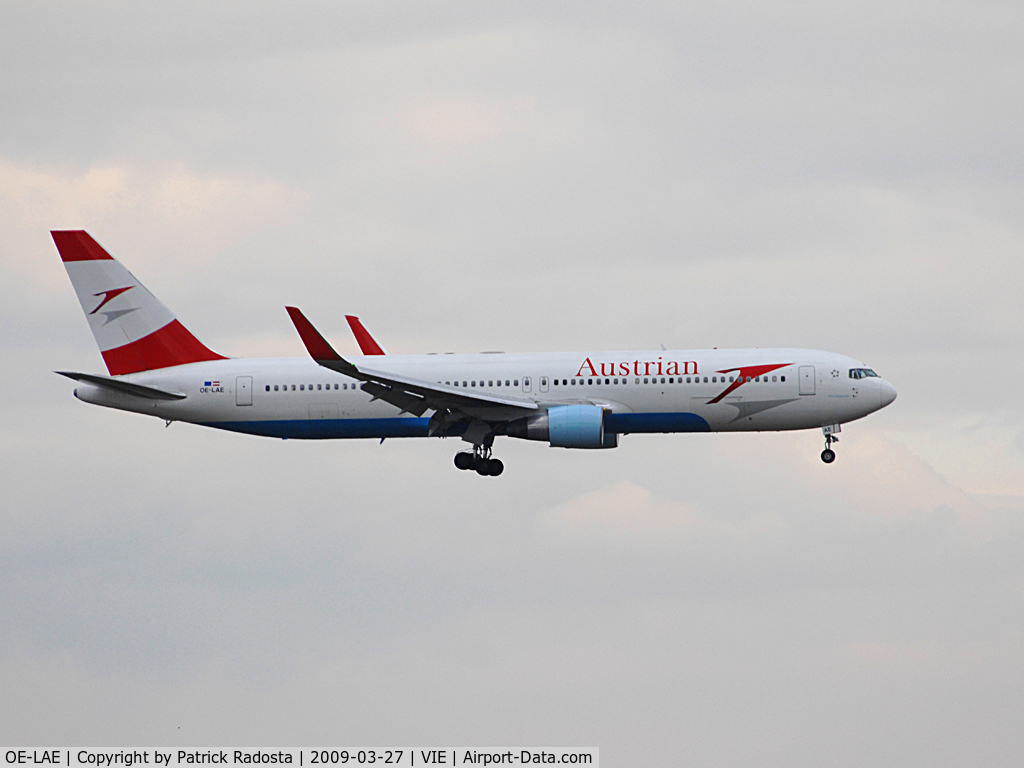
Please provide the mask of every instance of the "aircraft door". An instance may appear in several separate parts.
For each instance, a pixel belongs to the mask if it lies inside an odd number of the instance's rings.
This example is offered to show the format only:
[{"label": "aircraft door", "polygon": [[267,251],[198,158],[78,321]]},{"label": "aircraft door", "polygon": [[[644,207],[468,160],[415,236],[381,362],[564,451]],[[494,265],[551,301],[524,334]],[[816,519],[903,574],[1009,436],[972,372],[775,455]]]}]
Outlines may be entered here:
[{"label": "aircraft door", "polygon": [[528,393],[532,391],[532,386],[531,377],[527,376],[522,378],[522,390]]},{"label": "aircraft door", "polygon": [[252,406],[252,376],[238,376],[236,379],[236,405],[241,406]]},{"label": "aircraft door", "polygon": [[799,395],[815,395],[815,366],[811,365],[799,366]]},{"label": "aircraft door", "polygon": [[542,376],[539,378],[540,392],[549,392],[549,381],[547,376]]}]

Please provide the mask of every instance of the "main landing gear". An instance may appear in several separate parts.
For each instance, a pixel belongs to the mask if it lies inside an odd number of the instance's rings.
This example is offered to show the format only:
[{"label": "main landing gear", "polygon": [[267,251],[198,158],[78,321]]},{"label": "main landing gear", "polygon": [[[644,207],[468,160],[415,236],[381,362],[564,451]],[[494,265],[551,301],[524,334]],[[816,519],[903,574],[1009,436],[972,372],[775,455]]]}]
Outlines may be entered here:
[{"label": "main landing gear", "polygon": [[475,470],[480,476],[499,476],[503,471],[504,467],[502,462],[496,458],[491,458],[491,450],[489,446],[475,445],[472,453],[468,452],[457,453],[454,458],[455,466],[461,470]]}]

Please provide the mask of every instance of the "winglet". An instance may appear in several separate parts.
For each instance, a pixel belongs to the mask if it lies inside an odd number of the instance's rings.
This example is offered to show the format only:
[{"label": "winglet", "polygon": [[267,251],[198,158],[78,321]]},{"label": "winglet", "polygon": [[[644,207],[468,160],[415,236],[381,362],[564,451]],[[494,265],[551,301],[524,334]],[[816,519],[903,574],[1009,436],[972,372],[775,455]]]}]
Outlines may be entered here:
[{"label": "winglet", "polygon": [[358,317],[349,315],[345,315],[348,322],[364,355],[386,355],[386,352],[380,347],[361,323]]},{"label": "winglet", "polygon": [[314,327],[298,308],[287,305],[286,309],[304,344],[313,359],[317,361],[342,361],[341,357]]}]

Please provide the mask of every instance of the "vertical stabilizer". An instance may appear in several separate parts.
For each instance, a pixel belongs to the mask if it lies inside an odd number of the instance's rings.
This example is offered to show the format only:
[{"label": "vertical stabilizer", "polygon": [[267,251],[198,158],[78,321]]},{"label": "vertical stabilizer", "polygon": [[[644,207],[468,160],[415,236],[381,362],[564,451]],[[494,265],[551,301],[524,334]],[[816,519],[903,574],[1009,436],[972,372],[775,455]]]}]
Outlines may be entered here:
[{"label": "vertical stabilizer", "polygon": [[180,323],[169,309],[152,294],[119,262],[111,256],[84,230],[50,232],[70,278],[110,374],[120,375],[204,361],[226,359],[205,346]]}]

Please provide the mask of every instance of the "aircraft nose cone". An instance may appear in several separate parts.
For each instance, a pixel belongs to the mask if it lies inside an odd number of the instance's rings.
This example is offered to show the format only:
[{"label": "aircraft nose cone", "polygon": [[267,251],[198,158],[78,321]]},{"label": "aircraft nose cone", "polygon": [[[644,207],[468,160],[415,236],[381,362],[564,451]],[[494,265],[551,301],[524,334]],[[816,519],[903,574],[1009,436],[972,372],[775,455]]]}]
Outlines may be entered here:
[{"label": "aircraft nose cone", "polygon": [[880,382],[879,395],[879,407],[885,407],[892,403],[897,398],[897,392],[894,386],[884,380]]}]

